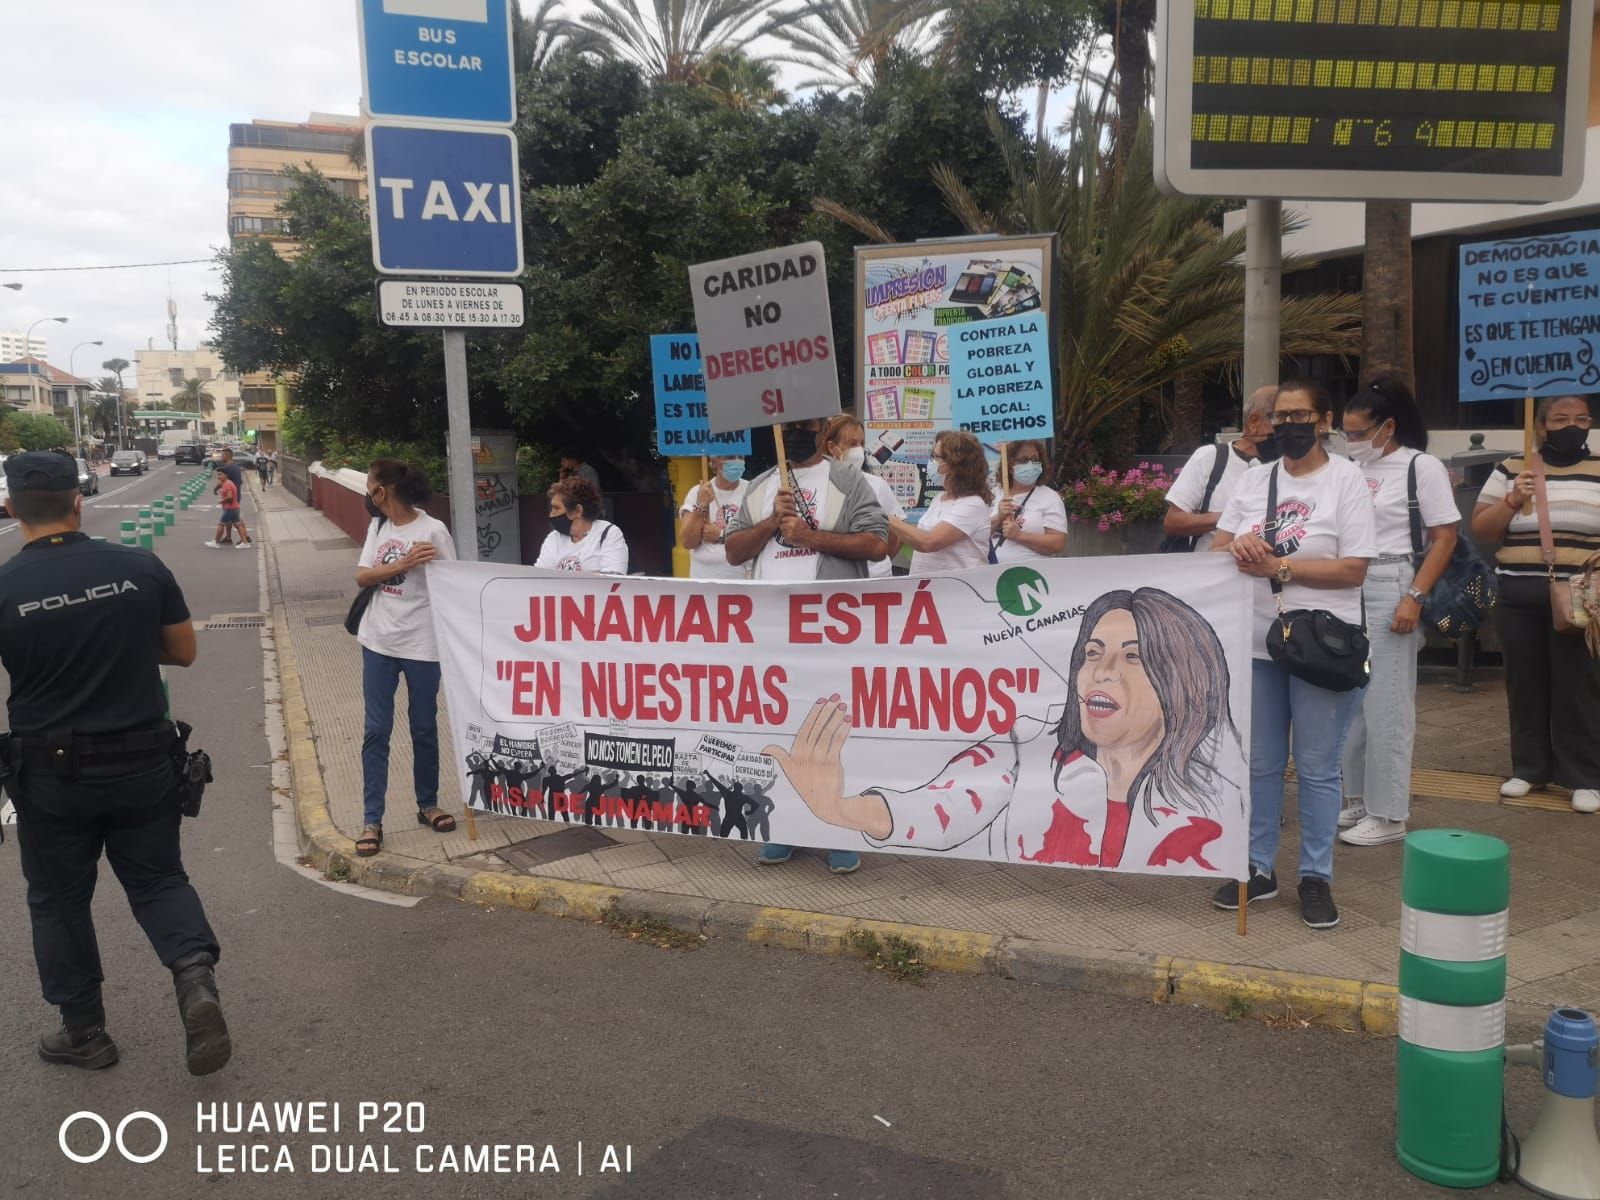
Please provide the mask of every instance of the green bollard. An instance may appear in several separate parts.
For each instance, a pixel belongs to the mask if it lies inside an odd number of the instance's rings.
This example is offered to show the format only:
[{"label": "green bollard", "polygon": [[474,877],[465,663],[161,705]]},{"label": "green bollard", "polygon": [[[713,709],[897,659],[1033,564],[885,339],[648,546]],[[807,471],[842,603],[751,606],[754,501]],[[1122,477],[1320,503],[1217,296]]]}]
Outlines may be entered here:
[{"label": "green bollard", "polygon": [[1510,878],[1508,845],[1499,839],[1475,833],[1438,829],[1410,833],[1404,849],[1399,977],[1400,1011],[1396,1069],[1396,1153],[1403,1167],[1431,1183],[1458,1188],[1483,1187],[1496,1180],[1500,1166],[1503,1099],[1506,956]]},{"label": "green bollard", "polygon": [[150,517],[145,515],[139,519],[138,534],[138,543],[140,547],[149,550],[154,550],[153,532]]},{"label": "green bollard", "polygon": [[164,536],[166,528],[166,518],[162,502],[158,500],[152,504],[152,528],[154,536],[159,537]]},{"label": "green bollard", "polygon": [[136,521],[129,519],[122,521],[120,526],[121,544],[125,546],[138,546],[137,526]]},{"label": "green bollard", "polygon": [[186,489],[181,495],[179,499],[179,506],[181,511],[187,511],[191,503],[191,495]]},{"label": "green bollard", "polygon": [[165,516],[165,524],[168,528],[172,527],[175,521],[176,509],[176,501],[174,495],[168,494],[163,499],[163,509]]}]

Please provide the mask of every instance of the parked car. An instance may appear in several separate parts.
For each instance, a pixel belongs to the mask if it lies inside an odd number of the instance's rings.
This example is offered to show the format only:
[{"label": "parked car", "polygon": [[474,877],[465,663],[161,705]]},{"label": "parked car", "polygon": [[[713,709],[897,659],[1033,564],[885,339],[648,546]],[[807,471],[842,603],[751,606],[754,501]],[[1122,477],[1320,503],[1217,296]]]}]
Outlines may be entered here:
[{"label": "parked car", "polygon": [[84,496],[97,495],[100,490],[98,472],[82,458],[76,458],[76,462],[78,471],[79,489]]},{"label": "parked car", "polygon": [[133,450],[117,451],[112,457],[110,468],[110,475],[130,474],[142,476],[148,469],[146,456],[143,451]]},{"label": "parked car", "polygon": [[198,442],[179,443],[174,449],[173,457],[175,465],[191,464],[198,466],[203,464],[204,458],[204,447]]}]

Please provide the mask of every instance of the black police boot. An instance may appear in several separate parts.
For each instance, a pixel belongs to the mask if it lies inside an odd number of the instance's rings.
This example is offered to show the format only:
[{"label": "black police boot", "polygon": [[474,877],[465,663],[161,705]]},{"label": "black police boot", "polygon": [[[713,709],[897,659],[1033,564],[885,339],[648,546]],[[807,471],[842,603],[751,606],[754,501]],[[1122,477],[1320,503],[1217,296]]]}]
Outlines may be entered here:
[{"label": "black police boot", "polygon": [[41,1037],[38,1049],[41,1059],[47,1062],[93,1070],[104,1068],[118,1062],[118,1047],[105,1031],[105,1017],[103,1005],[96,1003],[79,1008],[62,1008],[63,1026],[56,1032]]},{"label": "black police boot", "polygon": [[186,1033],[186,1066],[191,1075],[202,1076],[219,1071],[231,1058],[231,1040],[221,1009],[213,969],[216,959],[209,953],[199,951],[172,964],[178,1005]]}]

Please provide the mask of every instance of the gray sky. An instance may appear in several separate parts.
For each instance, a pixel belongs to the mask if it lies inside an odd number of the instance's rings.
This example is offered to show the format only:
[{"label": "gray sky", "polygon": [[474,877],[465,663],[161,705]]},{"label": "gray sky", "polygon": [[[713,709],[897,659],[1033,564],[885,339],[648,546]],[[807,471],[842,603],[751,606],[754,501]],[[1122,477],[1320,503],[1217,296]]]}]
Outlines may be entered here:
[{"label": "gray sky", "polygon": [[[97,379],[102,361],[115,355],[129,359],[152,338],[164,345],[169,269],[20,274],[13,268],[82,266],[207,258],[226,241],[226,156],[229,123],[257,118],[304,120],[311,111],[356,112],[359,75],[354,0],[77,0],[61,3],[4,3],[6,67],[0,101],[4,167],[0,172],[0,283],[21,282],[22,292],[0,289],[0,329],[22,329],[39,317],[65,315],[70,323],[40,325],[34,335],[48,338],[50,360],[65,369],[74,344],[99,339],[105,347],[84,346],[76,355],[77,374]],[[211,307],[202,298],[218,277],[206,264],[170,268],[182,347],[191,348],[205,335]]]}]

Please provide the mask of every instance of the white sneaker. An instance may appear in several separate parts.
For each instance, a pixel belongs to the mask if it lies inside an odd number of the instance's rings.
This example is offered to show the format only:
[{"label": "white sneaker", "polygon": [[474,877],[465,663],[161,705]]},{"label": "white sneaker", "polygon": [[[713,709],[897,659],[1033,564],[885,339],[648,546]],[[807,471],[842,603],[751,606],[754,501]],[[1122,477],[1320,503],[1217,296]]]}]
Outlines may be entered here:
[{"label": "white sneaker", "polygon": [[1575,789],[1572,794],[1571,802],[1573,810],[1580,813],[1590,814],[1600,812],[1600,790],[1592,789]]},{"label": "white sneaker", "polygon": [[253,541],[237,543],[234,548],[240,550],[254,549],[254,545]]},{"label": "white sneaker", "polygon": [[214,540],[208,540],[203,544],[209,548],[221,548],[221,543],[219,543],[213,539]]},{"label": "white sneaker", "polygon": [[1354,798],[1340,812],[1337,823],[1339,829],[1349,829],[1361,822],[1367,815],[1363,798]]},{"label": "white sneaker", "polygon": [[1506,780],[1501,786],[1499,790],[1502,797],[1510,799],[1524,798],[1530,791],[1534,790],[1534,785],[1520,778],[1513,777]]},{"label": "white sneaker", "polygon": [[1349,845],[1360,846],[1374,846],[1404,840],[1406,836],[1406,822],[1389,820],[1369,815],[1365,817],[1354,826],[1340,833],[1337,840]]}]

